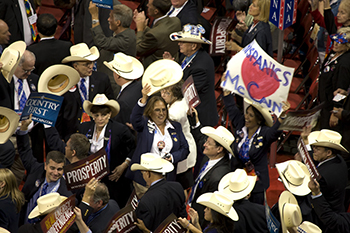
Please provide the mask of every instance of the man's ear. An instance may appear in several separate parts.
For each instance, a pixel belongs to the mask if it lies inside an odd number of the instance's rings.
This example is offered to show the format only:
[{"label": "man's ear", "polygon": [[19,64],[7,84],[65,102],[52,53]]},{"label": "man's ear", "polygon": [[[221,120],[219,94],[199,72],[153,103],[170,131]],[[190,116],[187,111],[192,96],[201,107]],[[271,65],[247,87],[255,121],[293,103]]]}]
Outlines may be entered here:
[{"label": "man's ear", "polygon": [[76,151],[74,150],[72,150],[72,156],[76,156]]},{"label": "man's ear", "polygon": [[121,21],[119,20],[116,21],[117,26],[121,26]]},{"label": "man's ear", "polygon": [[224,148],[222,146],[218,146],[217,149],[218,153],[224,152],[223,151]]}]

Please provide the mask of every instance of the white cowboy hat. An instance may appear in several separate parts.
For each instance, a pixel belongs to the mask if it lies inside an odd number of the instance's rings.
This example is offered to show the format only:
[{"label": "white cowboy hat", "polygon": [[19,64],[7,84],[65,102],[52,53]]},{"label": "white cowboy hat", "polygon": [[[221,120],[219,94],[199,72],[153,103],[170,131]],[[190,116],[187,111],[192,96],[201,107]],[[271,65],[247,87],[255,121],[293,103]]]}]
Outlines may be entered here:
[{"label": "white cowboy hat", "polygon": [[0,58],[0,62],[4,65],[1,69],[1,71],[6,80],[10,83],[12,79],[12,77],[20,61],[20,60],[26,49],[26,45],[24,41],[17,41],[5,48]]},{"label": "white cowboy hat", "polygon": [[120,52],[114,55],[114,59],[110,62],[104,61],[103,64],[108,67],[108,68],[122,77],[126,79],[130,79],[132,80],[137,79],[142,76],[143,72],[144,72],[144,68],[141,62],[137,59],[131,56],[126,55]]},{"label": "white cowboy hat", "polygon": [[8,140],[13,134],[16,130],[19,124],[19,120],[20,118],[18,114],[14,111],[8,108],[4,107],[0,107],[0,144],[2,144],[8,141]]},{"label": "white cowboy hat", "polygon": [[45,215],[49,213],[59,206],[63,201],[67,199],[67,197],[62,196],[61,197],[59,193],[55,192],[54,193],[50,193],[40,197],[37,200],[37,205],[30,213],[28,217],[28,219],[32,219],[37,217],[40,216]]},{"label": "white cowboy hat", "polygon": [[322,231],[317,225],[307,221],[305,221],[299,226],[298,227],[298,232],[307,233],[322,233]]},{"label": "white cowboy hat", "polygon": [[205,35],[205,29],[200,24],[196,25],[193,25],[187,24],[183,26],[183,30],[179,32],[175,32],[170,34],[170,36],[169,36],[172,41],[180,41],[185,42],[200,43],[211,44],[213,43],[202,36],[204,33]]},{"label": "white cowboy hat", "polygon": [[141,155],[141,159],[140,164],[133,164],[131,167],[131,171],[141,170],[146,171],[150,171],[160,173],[166,173],[171,172],[174,168],[173,164],[170,162],[160,157],[159,155],[151,153],[146,153]]},{"label": "white cowboy hat", "polygon": [[250,105],[257,109],[262,115],[265,120],[265,124],[270,127],[273,125],[273,119],[271,115],[271,114],[268,109],[264,108],[259,104],[256,102],[254,102],[246,98],[244,98],[244,100],[248,105],[249,108],[249,104]]},{"label": "white cowboy hat", "polygon": [[296,199],[289,191],[283,191],[279,198],[278,204],[281,222],[282,228],[282,232],[284,233],[288,233],[287,228],[296,227],[300,225],[302,221],[302,217],[300,208]]},{"label": "white cowboy hat", "polygon": [[312,191],[308,188],[308,184],[310,180],[310,173],[305,164],[295,160],[290,160],[288,161],[276,164],[276,167],[280,177],[281,178],[283,183],[287,190],[296,195],[300,196],[304,196],[310,193]]},{"label": "white cowboy hat", "polygon": [[78,83],[80,79],[79,73],[73,68],[69,66],[65,65],[57,64],[59,65],[53,65],[44,70],[39,79],[38,86],[38,92],[53,94],[60,96],[64,94],[72,87]]},{"label": "white cowboy hat", "polygon": [[182,79],[183,73],[181,66],[176,62],[168,59],[162,59],[154,62],[150,65],[147,68],[144,73],[142,80],[142,86],[144,87],[147,83],[151,85],[151,90],[148,94],[148,97],[149,96],[156,92],[161,90],[162,89],[169,87],[177,83]]},{"label": "white cowboy hat", "polygon": [[10,233],[8,230],[2,227],[0,227],[0,233]]},{"label": "white cowboy hat", "polygon": [[234,201],[242,199],[248,195],[253,189],[255,185],[257,176],[248,176],[245,170],[243,169],[237,169],[233,172],[231,172],[222,177],[222,178],[219,183],[218,188],[219,191],[227,196]]},{"label": "white cowboy hat", "polygon": [[316,136],[315,142],[309,145],[318,146],[332,148],[337,150],[342,151],[349,153],[347,149],[343,147],[340,143],[342,138],[341,134],[335,131],[326,129],[322,129],[321,131],[315,131],[315,138]]},{"label": "white cowboy hat", "polygon": [[111,110],[112,113],[111,116],[112,117],[116,116],[119,112],[120,111],[120,107],[119,103],[115,100],[108,100],[108,98],[104,95],[106,94],[97,94],[94,98],[92,102],[92,104],[89,100],[85,100],[83,103],[83,108],[88,115],[91,116],[92,116],[92,114],[90,110],[93,105],[104,105],[108,106]]},{"label": "white cowboy hat", "polygon": [[308,137],[308,144],[312,144],[315,143],[319,133],[319,131],[314,131],[310,133]]},{"label": "white cowboy hat", "polygon": [[206,126],[201,129],[201,133],[206,135],[212,138],[217,142],[228,150],[228,152],[234,155],[232,149],[231,150],[231,145],[234,140],[234,136],[233,135],[229,130],[222,126],[217,127],[216,129],[212,127],[208,126]]},{"label": "white cowboy hat", "polygon": [[70,47],[70,52],[71,56],[69,56],[63,59],[61,63],[65,63],[77,61],[95,61],[99,58],[100,54],[96,46],[94,46],[89,49],[87,44],[83,43],[79,43]]},{"label": "white cowboy hat", "polygon": [[215,193],[205,193],[198,197],[196,202],[203,205],[208,207],[213,210],[233,220],[234,221],[238,221],[239,218],[237,213],[233,207],[233,201],[223,194],[217,191],[213,192]]}]

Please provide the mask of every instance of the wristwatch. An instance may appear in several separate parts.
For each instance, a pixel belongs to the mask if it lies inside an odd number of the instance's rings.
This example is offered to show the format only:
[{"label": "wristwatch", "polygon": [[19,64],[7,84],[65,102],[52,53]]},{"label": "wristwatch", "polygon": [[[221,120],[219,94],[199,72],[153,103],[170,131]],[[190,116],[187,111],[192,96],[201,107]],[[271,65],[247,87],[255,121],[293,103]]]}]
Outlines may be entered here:
[{"label": "wristwatch", "polygon": [[99,23],[99,20],[95,19],[93,19],[92,22],[93,25]]}]

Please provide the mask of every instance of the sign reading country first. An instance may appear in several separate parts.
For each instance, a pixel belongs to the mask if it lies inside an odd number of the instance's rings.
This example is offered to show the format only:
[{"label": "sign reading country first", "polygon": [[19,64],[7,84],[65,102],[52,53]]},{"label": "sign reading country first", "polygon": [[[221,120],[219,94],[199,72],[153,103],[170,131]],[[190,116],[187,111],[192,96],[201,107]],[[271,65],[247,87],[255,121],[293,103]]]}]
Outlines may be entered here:
[{"label": "sign reading country first", "polygon": [[100,181],[104,177],[109,174],[109,165],[107,156],[106,152],[103,147],[102,149],[91,155],[86,158],[72,164],[67,165],[64,167],[64,171],[66,179],[67,185],[68,190],[78,189],[84,187],[93,177]]},{"label": "sign reading country first", "polygon": [[29,118],[30,114],[32,114],[32,120],[47,125],[54,126],[56,122],[64,97],[46,93],[31,93],[26,103],[21,116],[21,121]]}]

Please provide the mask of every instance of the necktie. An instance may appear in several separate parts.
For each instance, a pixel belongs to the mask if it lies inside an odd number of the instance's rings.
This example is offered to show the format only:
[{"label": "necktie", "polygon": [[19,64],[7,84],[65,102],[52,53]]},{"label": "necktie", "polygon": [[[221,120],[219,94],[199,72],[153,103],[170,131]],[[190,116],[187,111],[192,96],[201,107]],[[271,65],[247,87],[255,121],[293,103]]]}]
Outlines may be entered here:
[{"label": "necktie", "polygon": [[36,26],[36,22],[32,23],[30,19],[29,19],[32,15],[33,17],[29,1],[28,0],[24,0],[25,6],[26,11],[30,26],[32,37],[34,42],[36,39],[37,35],[38,35]]},{"label": "necktie", "polygon": [[183,70],[186,66],[188,62],[188,57],[186,57],[183,61],[181,65],[181,67]]},{"label": "necktie", "polygon": [[81,79],[80,88],[81,92],[81,96],[82,106],[83,104],[83,103],[86,99],[87,101],[87,90],[85,84],[85,78],[83,78]]},{"label": "necktie", "polygon": [[171,8],[167,14],[168,16],[172,14],[173,13],[175,9],[174,6],[171,6]]},{"label": "necktie", "polygon": [[195,181],[195,183],[191,190],[191,192],[190,196],[188,200],[188,204],[190,204],[192,202],[194,194],[194,192],[196,189],[196,188],[200,182],[198,181],[200,181],[204,171],[205,171],[205,170],[207,166],[209,161],[207,161],[203,166],[200,171]]},{"label": "necktie", "polygon": [[27,98],[23,89],[23,83],[22,79],[18,79],[19,87],[18,85],[18,90],[19,106],[19,111],[22,112],[24,107],[27,100]]},{"label": "necktie", "polygon": [[44,183],[42,189],[41,196],[43,196],[47,194],[48,183]]}]

